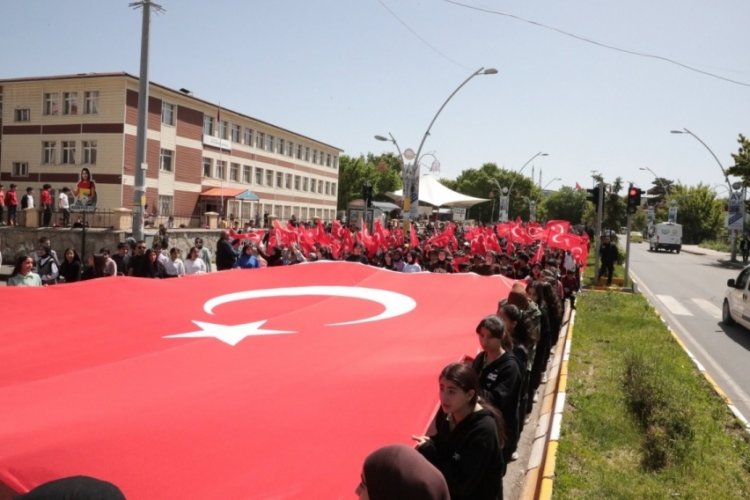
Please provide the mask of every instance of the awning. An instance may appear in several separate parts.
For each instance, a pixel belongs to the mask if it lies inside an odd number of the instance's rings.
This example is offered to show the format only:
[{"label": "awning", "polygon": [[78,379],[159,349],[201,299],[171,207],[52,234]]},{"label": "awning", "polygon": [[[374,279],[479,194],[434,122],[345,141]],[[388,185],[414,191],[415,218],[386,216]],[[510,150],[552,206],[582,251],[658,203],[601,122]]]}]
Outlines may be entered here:
[{"label": "awning", "polygon": [[230,188],[212,187],[200,194],[200,196],[211,197],[217,197],[232,198],[249,201],[257,201],[260,199],[256,194],[249,190],[241,188]]},{"label": "awning", "polygon": [[396,209],[400,209],[401,207],[395,204],[387,202],[381,202],[373,201],[372,204],[373,207],[380,209],[384,211],[391,211]]}]

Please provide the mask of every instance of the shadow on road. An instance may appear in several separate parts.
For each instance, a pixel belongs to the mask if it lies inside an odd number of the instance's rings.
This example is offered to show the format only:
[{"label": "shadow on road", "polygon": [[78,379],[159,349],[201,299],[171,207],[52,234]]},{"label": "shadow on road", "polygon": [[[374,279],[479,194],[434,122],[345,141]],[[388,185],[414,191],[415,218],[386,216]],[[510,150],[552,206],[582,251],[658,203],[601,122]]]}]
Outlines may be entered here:
[{"label": "shadow on road", "polygon": [[737,324],[729,326],[721,322],[717,323],[717,325],[729,338],[750,352],[750,332]]}]

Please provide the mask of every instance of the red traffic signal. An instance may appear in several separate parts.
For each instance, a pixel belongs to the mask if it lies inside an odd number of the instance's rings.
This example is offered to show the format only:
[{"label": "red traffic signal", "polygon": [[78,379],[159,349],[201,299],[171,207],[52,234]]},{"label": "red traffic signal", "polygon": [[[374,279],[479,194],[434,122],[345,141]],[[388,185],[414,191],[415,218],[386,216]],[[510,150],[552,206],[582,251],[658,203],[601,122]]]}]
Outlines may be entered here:
[{"label": "red traffic signal", "polygon": [[627,204],[627,212],[630,214],[634,214],[641,203],[642,189],[635,187],[631,184],[628,189]]}]

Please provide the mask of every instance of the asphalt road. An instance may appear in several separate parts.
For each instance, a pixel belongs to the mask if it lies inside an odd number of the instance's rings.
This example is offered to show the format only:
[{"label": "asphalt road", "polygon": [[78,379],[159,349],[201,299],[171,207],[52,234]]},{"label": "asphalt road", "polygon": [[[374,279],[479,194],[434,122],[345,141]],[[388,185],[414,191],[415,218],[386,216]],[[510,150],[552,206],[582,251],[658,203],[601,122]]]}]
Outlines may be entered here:
[{"label": "asphalt road", "polygon": [[739,326],[728,326],[721,323],[721,310],[727,279],[736,277],[739,272],[737,268],[730,268],[721,262],[728,260],[729,255],[692,246],[684,247],[680,254],[648,251],[648,244],[631,245],[630,271],[637,288],[652,303],[694,356],[722,389],[731,399],[745,418],[750,417],[750,357],[750,332]]}]

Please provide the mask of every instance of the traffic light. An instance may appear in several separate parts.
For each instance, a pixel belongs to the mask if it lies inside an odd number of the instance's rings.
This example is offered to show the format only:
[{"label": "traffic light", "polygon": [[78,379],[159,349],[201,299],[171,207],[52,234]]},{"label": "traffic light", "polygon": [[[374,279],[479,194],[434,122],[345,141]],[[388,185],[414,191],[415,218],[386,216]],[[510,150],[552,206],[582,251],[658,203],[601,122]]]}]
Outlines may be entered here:
[{"label": "traffic light", "polygon": [[600,194],[600,187],[598,184],[595,188],[587,189],[588,194],[587,197],[588,198],[592,201],[596,210],[598,211],[599,206]]},{"label": "traffic light", "polygon": [[642,190],[630,184],[628,189],[627,200],[627,214],[634,214],[641,203],[641,198]]}]

